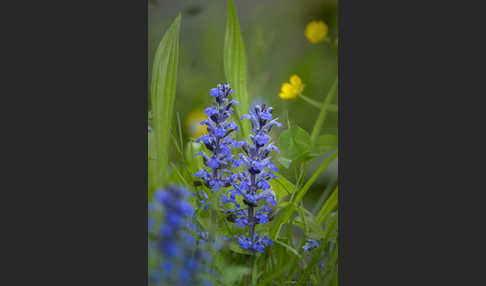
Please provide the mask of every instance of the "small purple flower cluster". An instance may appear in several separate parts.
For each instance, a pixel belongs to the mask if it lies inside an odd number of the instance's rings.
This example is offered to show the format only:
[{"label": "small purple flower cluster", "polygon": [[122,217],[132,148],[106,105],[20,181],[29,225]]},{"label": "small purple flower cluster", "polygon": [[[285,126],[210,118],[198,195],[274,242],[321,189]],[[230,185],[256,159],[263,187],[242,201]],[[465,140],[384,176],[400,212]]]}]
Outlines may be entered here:
[{"label": "small purple flower cluster", "polygon": [[[237,173],[232,176],[233,188],[223,198],[223,203],[233,203],[236,208],[229,211],[236,217],[235,221],[235,225],[242,227],[249,226],[249,237],[236,237],[239,243],[241,248],[249,250],[263,252],[265,247],[274,243],[268,238],[255,235],[255,228],[256,224],[261,224],[268,223],[270,214],[277,203],[271,189],[269,180],[277,177],[273,172],[278,172],[269,155],[273,151],[278,151],[278,149],[270,140],[269,133],[274,125],[281,127],[281,124],[275,119],[272,120],[272,108],[264,105],[256,105],[251,114],[241,117],[250,119],[252,127],[252,134],[250,136],[250,142],[244,141],[241,145],[243,152],[239,154],[239,159],[235,161],[235,167],[245,166],[244,171]],[[243,210],[236,200],[236,196],[242,196],[244,202],[247,207],[247,211]]]},{"label": "small purple flower cluster", "polygon": [[185,200],[191,193],[185,188],[174,186],[170,186],[155,193],[154,202],[149,205],[149,219],[148,223],[149,231],[149,259],[151,258],[152,266],[149,270],[150,277],[149,278],[150,285],[195,285],[198,283],[204,283],[208,285],[204,278],[201,280],[199,273],[204,270],[205,266],[202,262],[208,259],[208,254],[202,249],[198,247],[194,250],[194,246],[197,242],[195,238],[190,234],[189,229],[194,228],[189,220],[194,211],[190,203]]}]

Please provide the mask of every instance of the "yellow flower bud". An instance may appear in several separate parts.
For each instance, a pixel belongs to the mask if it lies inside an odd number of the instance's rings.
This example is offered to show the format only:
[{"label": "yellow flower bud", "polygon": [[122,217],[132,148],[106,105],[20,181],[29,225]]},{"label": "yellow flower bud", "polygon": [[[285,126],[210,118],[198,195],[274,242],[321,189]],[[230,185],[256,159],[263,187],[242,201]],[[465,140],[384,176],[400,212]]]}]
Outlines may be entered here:
[{"label": "yellow flower bud", "polygon": [[310,42],[315,44],[316,43],[323,42],[327,36],[328,34],[328,26],[322,21],[312,21],[307,24],[305,31],[305,35]]}]

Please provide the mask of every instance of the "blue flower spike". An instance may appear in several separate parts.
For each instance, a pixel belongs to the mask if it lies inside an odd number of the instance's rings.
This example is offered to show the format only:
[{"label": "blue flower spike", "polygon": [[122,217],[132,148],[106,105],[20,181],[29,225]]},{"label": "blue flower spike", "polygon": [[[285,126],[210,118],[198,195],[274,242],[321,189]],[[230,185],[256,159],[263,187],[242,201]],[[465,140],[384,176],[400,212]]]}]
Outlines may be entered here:
[{"label": "blue flower spike", "polygon": [[228,84],[218,84],[217,87],[210,90],[210,95],[214,97],[215,101],[212,107],[207,108],[204,112],[208,117],[208,119],[201,121],[201,125],[206,125],[208,133],[198,138],[196,142],[202,142],[210,153],[209,157],[205,152],[201,152],[195,155],[199,155],[203,157],[203,161],[207,169],[200,170],[194,176],[199,177],[208,188],[214,191],[218,191],[222,188],[231,186],[230,179],[232,172],[227,169],[232,166],[234,160],[231,151],[232,147],[237,147],[238,143],[229,136],[233,132],[238,131],[238,126],[230,119],[233,111],[233,105],[240,105],[236,100],[229,100],[229,95],[234,92]]},{"label": "blue flower spike", "polygon": [[[190,196],[190,192],[186,188],[172,185],[168,187],[158,190],[154,195],[154,200],[151,204],[149,210],[149,255],[156,260],[156,266],[150,269],[149,285],[199,285],[202,281],[201,273],[206,272],[207,265],[203,262],[208,259],[206,251],[197,244],[195,239],[189,232],[195,227],[190,221],[194,211],[191,205],[187,200]],[[207,234],[200,232],[198,235],[202,237],[201,241],[207,238]]]},{"label": "blue flower spike", "polygon": [[[243,227],[248,227],[248,236],[237,236],[236,239],[242,249],[260,252],[264,252],[266,245],[273,245],[273,243],[269,238],[255,234],[255,228],[257,224],[261,224],[268,223],[270,214],[277,203],[271,189],[269,180],[278,177],[273,173],[278,172],[269,155],[273,151],[278,151],[278,149],[274,144],[270,142],[271,138],[269,134],[273,126],[281,127],[281,124],[276,119],[272,119],[272,109],[264,104],[255,106],[250,115],[244,115],[241,119],[250,119],[252,127],[252,134],[250,134],[250,142],[246,141],[240,142],[242,152],[239,154],[239,158],[234,161],[235,167],[244,166],[244,171],[234,174],[231,178],[233,189],[229,191],[225,198],[224,202],[234,204],[236,208],[229,211],[236,217],[234,222],[236,226]],[[235,200],[236,196],[241,196],[243,201],[246,206],[246,210],[242,209]]]}]

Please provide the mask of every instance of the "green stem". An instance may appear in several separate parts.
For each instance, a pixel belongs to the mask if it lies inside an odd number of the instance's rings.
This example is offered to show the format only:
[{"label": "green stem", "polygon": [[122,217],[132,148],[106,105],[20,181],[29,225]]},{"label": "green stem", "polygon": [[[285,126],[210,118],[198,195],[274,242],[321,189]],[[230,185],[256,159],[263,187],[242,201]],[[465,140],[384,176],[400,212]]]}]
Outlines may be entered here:
[{"label": "green stem", "polygon": [[[311,105],[321,110],[323,103],[320,102],[312,99],[303,95],[304,94],[300,94],[297,96]],[[327,111],[336,112],[338,111],[338,106],[335,104],[329,104],[327,107]]]},{"label": "green stem", "polygon": [[296,208],[296,207],[302,200],[304,196],[311,186],[316,181],[318,177],[326,168],[337,156],[338,152],[336,151],[318,168],[310,178],[304,185],[297,193],[297,194],[290,199],[290,203],[288,207],[283,210],[272,227],[270,231],[270,238],[274,240],[277,239],[278,236],[283,224],[288,222]]},{"label": "green stem", "polygon": [[339,152],[335,152],[320,166],[302,188],[298,193],[294,201],[297,205],[301,201],[308,190],[317,179],[318,177],[327,167],[337,156]]},{"label": "green stem", "polygon": [[338,108],[337,104],[330,104],[329,106],[328,104],[327,110],[333,112],[338,112]]},{"label": "green stem", "polygon": [[298,98],[300,98],[313,106],[319,109],[322,107],[322,103],[321,103],[310,98],[303,95],[304,94],[300,94],[299,93]]},{"label": "green stem", "polygon": [[320,113],[311,133],[311,145],[314,146],[321,129],[322,126],[325,120],[327,112],[327,108],[334,96],[335,92],[337,88],[337,78],[333,83],[323,104],[322,105]]}]

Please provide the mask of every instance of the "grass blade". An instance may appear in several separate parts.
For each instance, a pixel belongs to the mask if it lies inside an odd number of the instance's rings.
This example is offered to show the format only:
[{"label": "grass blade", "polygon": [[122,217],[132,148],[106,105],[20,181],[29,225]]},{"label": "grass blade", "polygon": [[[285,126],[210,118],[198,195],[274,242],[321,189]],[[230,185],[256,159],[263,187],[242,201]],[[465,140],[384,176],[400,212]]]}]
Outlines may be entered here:
[{"label": "grass blade", "polygon": [[319,212],[316,217],[316,220],[321,224],[325,221],[328,215],[337,207],[338,201],[338,188],[337,186],[331,195],[326,201]]},{"label": "grass blade", "polygon": [[[154,160],[154,164],[150,164],[149,167],[153,169],[148,171],[154,175],[154,187],[157,188],[162,186],[166,178],[168,171],[168,157],[171,134],[170,126],[171,128],[174,101],[175,97],[179,51],[179,35],[181,16],[180,13],[166,32],[157,49],[154,59],[151,86],[151,101],[153,120],[154,143],[150,147],[156,149],[148,151],[155,156]],[[153,190],[149,190],[149,196]]]},{"label": "grass blade", "polygon": [[326,187],[320,197],[318,201],[314,207],[312,211],[313,214],[317,215],[319,211],[322,206],[327,200],[329,196],[334,190],[338,185],[338,178],[337,176],[332,179],[332,180]]},{"label": "grass blade", "polygon": [[233,95],[240,103],[242,107],[240,108],[236,107],[235,109],[236,121],[241,128],[242,136],[247,137],[249,134],[250,129],[248,121],[241,121],[241,115],[248,113],[249,103],[247,91],[246,74],[246,59],[244,46],[235,7],[232,0],[228,0],[228,10],[226,31],[224,43],[224,70],[226,79],[235,91]]},{"label": "grass blade", "polygon": [[[304,285],[311,273],[313,268],[317,265],[323,252],[327,246],[327,244],[329,241],[330,234],[337,229],[338,221],[338,215],[336,214],[333,216],[329,216],[329,219],[326,221],[325,236],[322,241],[320,248],[313,250],[313,254],[311,260],[308,264],[305,270],[302,274],[297,284],[298,285]],[[331,278],[333,274],[336,267],[337,261],[338,251],[338,247],[337,242],[334,246],[329,260],[326,261],[327,264],[324,272],[322,276]]]},{"label": "grass blade", "polygon": [[278,240],[273,241],[278,244],[279,244],[284,247],[292,253],[299,259],[302,259],[302,257],[298,252],[298,251],[294,249],[294,248],[283,242]]}]

